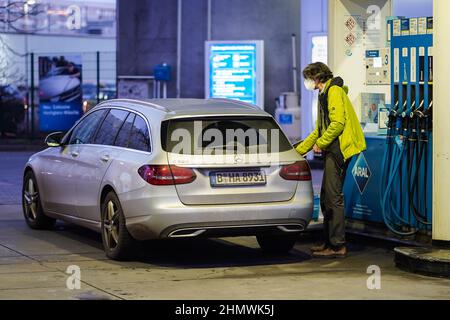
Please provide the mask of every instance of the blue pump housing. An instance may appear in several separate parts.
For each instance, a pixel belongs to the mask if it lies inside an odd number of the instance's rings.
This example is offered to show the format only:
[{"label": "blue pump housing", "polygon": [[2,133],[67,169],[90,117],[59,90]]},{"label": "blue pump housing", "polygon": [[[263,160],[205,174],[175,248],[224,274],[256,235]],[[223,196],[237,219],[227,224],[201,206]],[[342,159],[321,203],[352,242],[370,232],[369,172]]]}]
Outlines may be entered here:
[{"label": "blue pump housing", "polygon": [[[432,47],[433,43],[432,24],[427,23],[429,18],[415,18],[397,21],[393,20],[388,22],[392,37],[390,42],[391,48],[391,102],[387,136],[366,136],[368,149],[350,162],[344,187],[347,218],[384,224],[390,231],[400,236],[412,235],[420,231],[430,231],[432,218],[432,120],[433,64]],[[395,31],[394,24],[401,25]]]}]

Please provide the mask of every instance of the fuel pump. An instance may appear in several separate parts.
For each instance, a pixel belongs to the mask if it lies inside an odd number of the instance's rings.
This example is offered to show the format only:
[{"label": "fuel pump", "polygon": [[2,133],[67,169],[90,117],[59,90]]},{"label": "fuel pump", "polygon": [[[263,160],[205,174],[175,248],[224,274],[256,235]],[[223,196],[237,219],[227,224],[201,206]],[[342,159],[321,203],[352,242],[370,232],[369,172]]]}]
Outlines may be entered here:
[{"label": "fuel pump", "polygon": [[394,76],[391,84],[392,102],[388,120],[388,129],[382,166],[382,175],[380,183],[381,207],[385,224],[394,233],[400,236],[406,236],[413,235],[419,231],[430,231],[431,225],[431,182],[432,170],[431,166],[432,140],[433,73],[432,32],[428,30],[419,30],[415,33],[406,35],[396,34],[393,29],[394,22],[390,25],[393,36],[391,40],[391,51],[394,52],[392,60],[392,72]]}]

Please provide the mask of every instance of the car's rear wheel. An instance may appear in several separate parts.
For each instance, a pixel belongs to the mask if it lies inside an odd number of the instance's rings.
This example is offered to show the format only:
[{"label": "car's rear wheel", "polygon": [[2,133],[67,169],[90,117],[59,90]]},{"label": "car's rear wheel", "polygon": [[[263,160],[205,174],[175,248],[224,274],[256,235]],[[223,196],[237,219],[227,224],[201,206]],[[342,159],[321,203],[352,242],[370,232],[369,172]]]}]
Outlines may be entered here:
[{"label": "car's rear wheel", "polygon": [[124,260],[130,258],[132,255],[134,247],[134,240],[127,230],[126,226],[125,217],[117,195],[111,191],[106,196],[103,201],[101,214],[102,218],[101,225],[103,246],[107,257],[116,260]]},{"label": "car's rear wheel", "polygon": [[56,220],[45,215],[42,206],[38,186],[33,171],[29,171],[24,175],[22,194],[22,204],[25,220],[28,226],[33,229],[50,229],[54,227]]},{"label": "car's rear wheel", "polygon": [[267,253],[274,254],[285,254],[292,250],[295,244],[299,234],[293,234],[291,235],[263,235],[257,236],[257,240],[262,250]]}]

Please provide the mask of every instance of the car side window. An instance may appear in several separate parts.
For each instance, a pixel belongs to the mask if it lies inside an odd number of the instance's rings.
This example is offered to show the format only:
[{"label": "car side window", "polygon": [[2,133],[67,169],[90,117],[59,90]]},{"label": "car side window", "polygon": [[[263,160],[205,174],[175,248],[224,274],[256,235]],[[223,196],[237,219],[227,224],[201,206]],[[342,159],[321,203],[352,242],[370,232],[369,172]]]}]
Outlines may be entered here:
[{"label": "car side window", "polygon": [[130,113],[123,124],[115,140],[114,145],[119,147],[123,147],[127,148],[128,147],[129,139],[133,125],[136,116],[134,113]]},{"label": "car side window", "polygon": [[130,112],[122,110],[116,109],[111,109],[110,111],[104,120],[101,126],[96,135],[93,143],[101,145],[113,145],[117,135],[129,113]]},{"label": "car side window", "polygon": [[91,142],[94,135],[100,123],[107,111],[106,109],[102,109],[94,112],[89,115],[80,122],[74,129],[70,136],[69,144],[87,144]]},{"label": "car side window", "polygon": [[149,132],[147,124],[143,118],[139,116],[136,116],[134,123],[132,127],[128,147],[129,148],[146,152],[150,152],[150,141]]}]

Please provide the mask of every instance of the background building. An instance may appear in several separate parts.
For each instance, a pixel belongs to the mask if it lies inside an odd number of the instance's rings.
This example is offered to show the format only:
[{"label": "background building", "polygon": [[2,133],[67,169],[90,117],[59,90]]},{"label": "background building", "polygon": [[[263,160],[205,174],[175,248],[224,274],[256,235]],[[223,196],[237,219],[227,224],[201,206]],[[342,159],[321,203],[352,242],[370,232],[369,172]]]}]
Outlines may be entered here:
[{"label": "background building", "polygon": [[[81,55],[83,74],[83,100],[93,105],[98,99],[115,97],[116,73],[116,5],[114,0],[72,1],[34,0],[22,1],[0,0],[0,86],[6,90],[13,92],[13,99],[16,106],[13,113],[18,114],[14,121],[21,122],[8,129],[13,136],[17,134],[22,135],[37,127],[38,115],[39,93],[37,89],[39,82],[38,61],[40,56],[46,56],[57,57],[71,55]],[[3,106],[1,112],[3,117],[12,110],[11,106]],[[100,86],[100,92],[96,91]],[[29,89],[34,86],[34,90]]]}]

